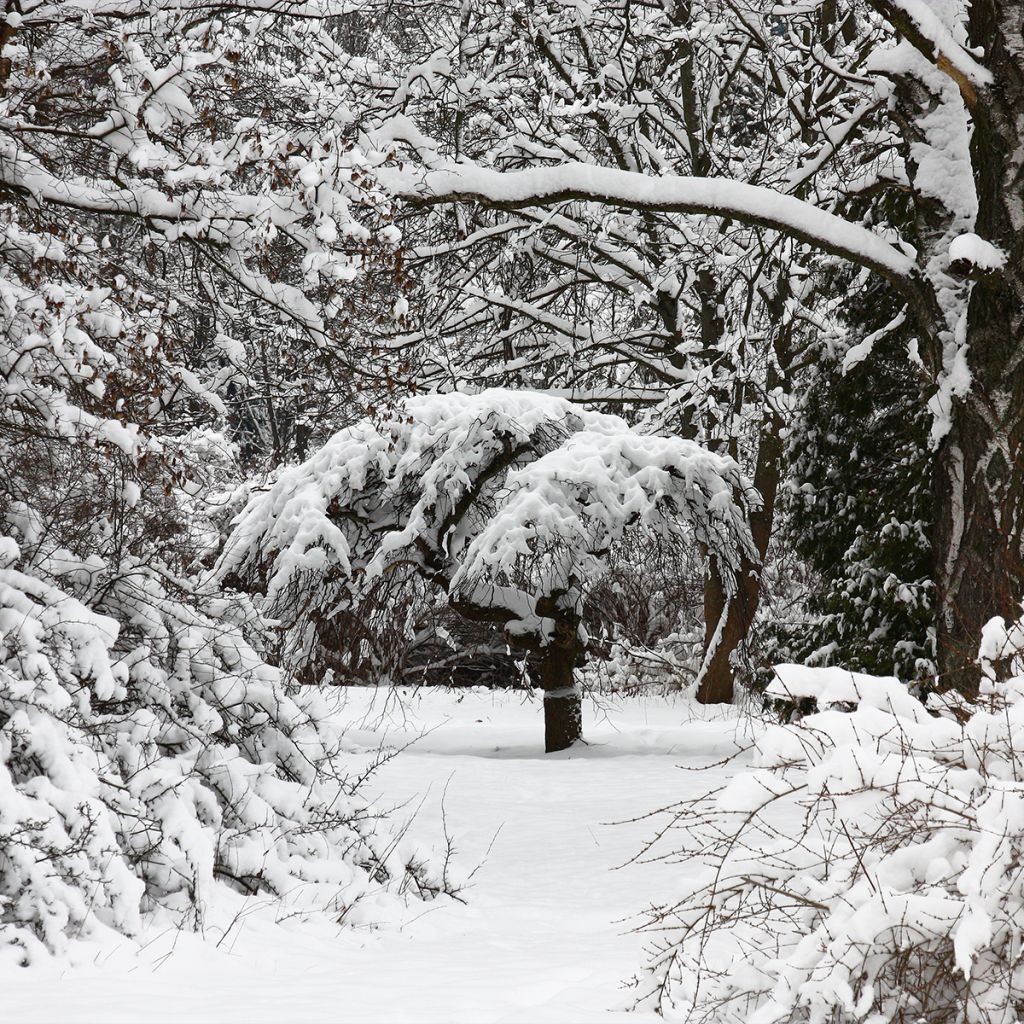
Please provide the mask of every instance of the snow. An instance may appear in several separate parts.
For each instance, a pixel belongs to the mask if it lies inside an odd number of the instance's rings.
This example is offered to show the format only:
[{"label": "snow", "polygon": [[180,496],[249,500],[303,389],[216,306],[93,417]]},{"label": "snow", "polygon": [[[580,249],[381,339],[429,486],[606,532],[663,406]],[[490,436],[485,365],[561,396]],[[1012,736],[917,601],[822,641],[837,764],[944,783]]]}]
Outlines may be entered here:
[{"label": "snow", "polygon": [[[773,696],[815,697],[818,709],[794,723],[769,727],[757,737],[751,759],[754,771],[739,770],[724,789],[678,815],[673,846],[683,863],[706,860],[715,868],[714,880],[682,901],[675,913],[682,936],[675,950],[663,958],[659,996],[670,1019],[746,1024],[801,1020],[903,1020],[1007,1022],[1021,1002],[1020,974],[1012,968],[1017,956],[1022,885],[1019,869],[1024,800],[1018,751],[1024,712],[1024,677],[1019,674],[1024,637],[1019,625],[995,621],[987,626],[980,661],[988,679],[987,693],[969,712],[959,694],[931,695],[927,708],[894,679],[870,677],[833,668],[779,665],[770,692]],[[773,817],[785,806],[803,809],[802,819],[788,812],[780,824]],[[952,1007],[978,1006],[966,1017]],[[923,965],[907,972],[908,961]]]},{"label": "snow", "polygon": [[666,899],[688,881],[686,867],[662,863],[626,864],[655,830],[655,822],[626,820],[721,785],[734,768],[707,767],[744,744],[749,727],[733,710],[708,712],[679,697],[604,698],[586,704],[586,731],[591,745],[552,756],[540,752],[540,697],[519,692],[348,689],[338,715],[353,724],[347,736],[368,755],[383,741],[414,744],[381,768],[371,782],[381,808],[400,806],[419,842],[438,842],[445,824],[456,845],[456,875],[477,871],[464,894],[466,905],[444,898],[425,904],[418,901],[372,930],[368,925],[388,904],[363,907],[354,927],[342,928],[320,917],[277,922],[270,903],[229,903],[209,908],[203,935],[174,930],[82,945],[76,958],[23,969],[0,960],[7,1018],[27,1024],[67,1020],[113,1024],[130,1021],[251,1022],[313,1021],[394,1022],[655,1022],[653,1012],[626,1013],[635,991],[622,985],[643,965],[646,938],[629,930],[649,903]]},{"label": "snow", "polygon": [[[665,175],[660,177],[576,162],[549,167],[503,172],[463,162],[416,171],[379,167],[377,177],[395,196],[420,201],[476,200],[506,208],[549,205],[574,199],[647,210],[740,217],[748,222],[784,232],[812,243],[821,249],[873,269],[896,284],[914,276],[915,261],[871,231],[799,199],[770,188],[727,179]],[[402,126],[391,126],[390,136],[402,139]],[[377,142],[384,142],[389,133],[383,131]]]},{"label": "snow", "polygon": [[1003,251],[974,233],[969,232],[958,236],[950,243],[948,253],[950,263],[968,263],[982,270],[993,271],[1000,269],[1006,264],[1007,256]]}]

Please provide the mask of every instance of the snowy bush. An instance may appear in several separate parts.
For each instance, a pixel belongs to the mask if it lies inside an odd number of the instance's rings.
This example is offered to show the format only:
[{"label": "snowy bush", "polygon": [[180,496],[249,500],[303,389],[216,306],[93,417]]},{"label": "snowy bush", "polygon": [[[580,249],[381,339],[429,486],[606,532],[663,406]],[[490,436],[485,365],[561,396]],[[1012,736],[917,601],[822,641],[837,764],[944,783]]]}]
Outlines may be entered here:
[{"label": "snowy bush", "polygon": [[674,692],[695,684],[701,660],[701,637],[672,633],[647,646],[627,640],[614,640],[603,647],[602,657],[593,659],[587,666],[584,676],[586,689],[595,692],[631,695]]},{"label": "snowy bush", "polygon": [[326,724],[327,710],[312,690],[290,695],[281,672],[267,664],[245,634],[256,615],[243,599],[192,595],[188,586],[138,561],[111,571],[98,560],[77,563],[64,552],[19,570],[20,553],[12,537],[0,538],[0,936],[23,962],[41,948],[60,952],[68,941],[106,926],[131,934],[138,931],[147,912],[168,913],[179,925],[199,927],[217,885],[226,883],[242,893],[267,893],[297,909],[328,910],[339,917],[402,865],[374,835],[367,809],[340,773],[341,738]]},{"label": "snowy bush", "polygon": [[863,676],[832,668],[780,666],[770,692],[780,699],[814,698],[821,710],[794,725],[772,727],[756,742],[753,768],[741,771],[723,789],[679,808],[660,842],[675,838],[679,859],[708,868],[698,884],[675,905],[662,907],[650,923],[660,933],[644,993],[670,1020],[763,1023],[788,1021],[941,1024],[1010,1024],[1024,1009],[1024,913],[1024,675],[1013,657],[1024,647],[1024,627],[993,620],[986,629],[981,660],[985,682],[977,707],[948,702],[927,708],[896,680]]}]

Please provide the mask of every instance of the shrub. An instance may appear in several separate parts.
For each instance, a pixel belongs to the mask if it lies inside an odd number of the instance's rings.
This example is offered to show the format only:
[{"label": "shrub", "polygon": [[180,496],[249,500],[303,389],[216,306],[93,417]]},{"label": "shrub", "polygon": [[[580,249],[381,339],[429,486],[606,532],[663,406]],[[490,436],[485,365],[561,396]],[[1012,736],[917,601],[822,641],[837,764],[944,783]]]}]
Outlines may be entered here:
[{"label": "shrub", "polygon": [[918,1024],[1005,1024],[1024,1011],[1024,969],[1020,960],[1024,931],[1024,678],[1019,661],[1024,628],[993,620],[986,629],[981,660],[986,679],[982,699],[973,707],[934,697],[927,708],[898,681],[829,669],[781,666],[768,692],[777,699],[816,700],[819,711],[794,724],[768,728],[755,745],[753,766],[744,768],[723,788],[677,809],[660,842],[678,840],[677,856],[689,865],[703,864],[705,872],[678,903],[658,909],[649,925],[659,933],[643,995],[673,1020],[729,1022],[914,1022]]},{"label": "shrub", "polygon": [[[247,893],[265,893],[297,909],[325,910],[343,918],[355,903],[390,877],[405,886],[403,863],[343,774],[341,738],[316,690],[289,690],[286,677],[264,660],[255,644],[259,618],[245,599],[204,594],[143,562],[128,560],[112,570],[98,559],[77,563],[64,551],[25,566],[15,541],[0,537],[0,939],[24,962],[43,949],[60,952],[70,940],[105,926],[133,935],[148,913],[166,912],[180,925],[199,927],[219,884]],[[432,891],[429,879],[421,878],[418,891]]]}]

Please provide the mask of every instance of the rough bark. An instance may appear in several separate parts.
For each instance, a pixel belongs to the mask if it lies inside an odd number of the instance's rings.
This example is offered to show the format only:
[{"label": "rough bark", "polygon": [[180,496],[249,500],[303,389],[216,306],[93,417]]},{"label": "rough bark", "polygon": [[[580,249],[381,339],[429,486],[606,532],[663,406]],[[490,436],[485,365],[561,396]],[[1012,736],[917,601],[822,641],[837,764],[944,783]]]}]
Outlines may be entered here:
[{"label": "rough bark", "polygon": [[544,695],[545,742],[545,753],[551,753],[569,748],[582,738],[582,699],[578,690],[562,696]]},{"label": "rough bark", "polygon": [[[697,700],[706,704],[731,703],[734,696],[734,655],[746,645],[761,596],[761,572],[773,531],[775,506],[783,467],[783,419],[776,404],[767,403],[765,409],[752,484],[762,500],[761,507],[749,513],[749,523],[759,565],[744,557],[728,588],[715,558],[710,559],[704,589],[704,615],[705,621],[704,662],[698,683]],[[792,360],[792,330],[784,326],[776,335],[774,347],[776,363],[770,365],[765,391],[771,393],[788,385],[789,370]],[[774,299],[778,307],[772,310],[777,324],[781,318],[785,293],[781,285]]]},{"label": "rough bark", "polygon": [[[697,699],[704,704],[731,703],[734,695],[734,676],[733,655],[746,644],[761,595],[760,565],[744,558],[728,590],[716,560],[711,558],[704,591],[705,642],[705,662],[698,686]],[[751,512],[749,519],[752,537],[762,565],[771,536],[774,519],[774,511],[782,465],[781,419],[772,413],[761,437],[753,483],[762,500],[762,508]]]},{"label": "rough bark", "polygon": [[934,486],[938,519],[934,539],[939,614],[938,629],[939,686],[974,695],[979,679],[975,663],[982,624],[993,615],[1017,618],[1024,589],[1022,558],[1022,500],[1024,496],[1024,148],[1024,40],[1021,35],[1024,3],[977,0],[971,5],[969,25],[971,43],[984,49],[984,62],[995,78],[970,107],[974,123],[972,161],[979,202],[976,233],[1007,253],[1006,267],[975,281],[968,310],[968,357],[973,379],[970,394],[953,406],[953,427],[938,451]]},{"label": "rough bark", "polygon": [[[576,600],[567,597],[567,591],[558,591],[537,600],[537,614],[554,621],[553,634],[549,637],[514,635],[505,635],[509,645],[530,653],[531,672],[536,670],[536,681],[544,692],[545,752],[549,753],[568,748],[582,738],[582,696],[575,683],[575,668],[585,652],[579,633],[580,622]],[[465,597],[451,596],[450,605],[462,616],[472,621],[505,625],[515,617],[511,611],[502,607],[480,605]],[[571,588],[579,587],[575,581]]]}]

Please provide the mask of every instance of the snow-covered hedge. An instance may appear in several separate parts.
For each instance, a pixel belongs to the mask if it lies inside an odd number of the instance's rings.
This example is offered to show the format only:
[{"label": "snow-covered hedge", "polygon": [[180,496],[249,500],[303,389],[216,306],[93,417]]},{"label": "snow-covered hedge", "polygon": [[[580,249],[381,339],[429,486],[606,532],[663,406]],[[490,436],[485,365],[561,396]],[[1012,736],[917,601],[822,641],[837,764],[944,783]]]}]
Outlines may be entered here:
[{"label": "snow-covered hedge", "polygon": [[404,871],[389,842],[375,838],[366,808],[340,774],[340,740],[315,692],[288,693],[281,672],[267,664],[247,638],[245,625],[258,618],[244,600],[191,595],[188,587],[141,563],[126,563],[117,570],[56,555],[26,567],[12,537],[0,537],[0,945],[23,962],[40,950],[60,951],[73,939],[107,926],[132,935],[148,913],[168,914],[180,925],[198,927],[218,885],[286,900],[296,909],[325,909],[341,915],[388,876]]},{"label": "snow-covered hedge", "polygon": [[981,661],[986,680],[977,707],[950,704],[925,707],[895,679],[868,677],[833,668],[779,667],[771,694],[792,699],[813,697],[821,710],[796,724],[769,728],[756,743],[753,765],[716,793],[679,809],[668,833],[691,874],[698,863],[707,871],[677,905],[660,909],[651,924],[659,933],[646,992],[669,1020],[732,1022],[914,1022],[918,1024],[1010,1024],[1024,1011],[1024,676],[1019,665],[1002,679],[1024,637],[1024,629],[995,620],[987,627]]}]

